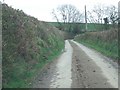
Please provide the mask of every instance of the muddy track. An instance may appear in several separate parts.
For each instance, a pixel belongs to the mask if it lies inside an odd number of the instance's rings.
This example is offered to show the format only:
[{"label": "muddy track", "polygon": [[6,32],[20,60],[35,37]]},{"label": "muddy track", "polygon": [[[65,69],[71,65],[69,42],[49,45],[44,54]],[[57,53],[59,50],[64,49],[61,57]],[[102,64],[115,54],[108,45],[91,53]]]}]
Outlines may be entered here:
[{"label": "muddy track", "polygon": [[[111,88],[118,87],[117,83],[118,79],[116,72],[117,70],[113,68],[110,64],[106,64],[106,62],[98,62],[101,58],[102,61],[102,55],[100,58],[98,53],[97,55],[97,51],[96,54],[92,53],[92,51],[89,53],[91,55],[88,55],[88,53],[85,52],[85,48],[84,47],[80,47],[73,41],[67,41],[69,40],[65,41],[66,45],[65,44],[65,49],[62,55],[61,55],[55,60],[49,64],[45,66],[45,68],[41,71],[40,72],[37,76],[33,81],[33,85],[30,85],[34,88]],[[94,54],[96,58],[92,58],[91,56],[94,56]],[[101,66],[99,65],[97,64],[101,64]],[[104,72],[109,71],[106,73]],[[114,74],[116,76],[113,76]],[[96,61],[97,59],[98,61]],[[111,74],[112,76],[110,76]],[[88,50],[89,52],[89,49]],[[94,59],[96,60],[93,60]],[[106,70],[103,70],[104,69]]]},{"label": "muddy track", "polygon": [[[106,82],[108,81],[102,74],[102,72],[100,68],[92,61],[90,57],[88,57],[84,51],[78,47],[75,43],[71,42],[69,43],[72,45],[73,49],[73,66],[76,67],[72,69],[75,69],[77,77],[78,83],[78,87],[77,85],[78,89],[79,87],[82,88],[113,88],[112,84],[111,86],[110,83]],[[76,81],[74,79],[76,78],[73,78],[73,81],[72,87],[75,87],[74,84]],[[75,74],[74,72],[73,74]]]}]

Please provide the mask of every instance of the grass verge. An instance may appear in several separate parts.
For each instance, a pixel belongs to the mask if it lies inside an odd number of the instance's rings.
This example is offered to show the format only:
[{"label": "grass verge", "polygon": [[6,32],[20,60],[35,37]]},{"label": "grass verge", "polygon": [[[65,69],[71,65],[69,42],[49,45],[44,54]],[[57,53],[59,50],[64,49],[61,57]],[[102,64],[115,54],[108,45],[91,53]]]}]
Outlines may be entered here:
[{"label": "grass verge", "polygon": [[109,37],[106,38],[106,36],[104,40],[102,33],[101,36],[101,38],[98,34],[100,32],[97,32],[97,35],[95,34],[88,33],[83,35],[80,35],[76,36],[74,40],[86,46],[94,49],[100,52],[106,56],[111,58],[116,61],[118,60],[118,42],[116,38],[107,39],[107,38],[111,38]]},{"label": "grass verge", "polygon": [[[14,78],[10,78],[13,79],[7,84],[5,84],[7,85],[3,87],[16,88],[17,87],[18,88],[22,88],[20,87],[24,88],[22,87],[27,88],[31,87],[31,85],[33,78],[37,77],[36,76],[45,65],[50,63],[52,61],[62,53],[61,49],[65,48],[62,46],[60,50],[54,50],[54,54],[53,52],[52,54],[48,59],[48,60],[43,61],[45,62],[41,62],[35,65],[34,68],[32,68],[29,72],[28,70],[25,74],[24,72],[24,75],[19,77],[19,75],[18,75],[14,72],[14,74],[12,74]],[[17,71],[18,69],[17,68],[19,68],[19,72],[20,72],[20,69],[25,69],[25,64],[27,63],[20,62],[22,63],[18,63],[22,65],[18,67],[17,66],[16,70],[14,68],[14,71]]]}]

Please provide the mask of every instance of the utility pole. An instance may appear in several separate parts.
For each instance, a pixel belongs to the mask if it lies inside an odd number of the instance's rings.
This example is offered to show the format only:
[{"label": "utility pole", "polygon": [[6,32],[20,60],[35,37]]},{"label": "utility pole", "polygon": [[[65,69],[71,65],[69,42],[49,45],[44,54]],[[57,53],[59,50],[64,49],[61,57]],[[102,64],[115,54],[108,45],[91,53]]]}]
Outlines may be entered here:
[{"label": "utility pole", "polygon": [[118,22],[120,25],[120,0],[118,3]]},{"label": "utility pole", "polygon": [[86,8],[86,4],[85,6],[85,31],[87,31],[87,15]]},{"label": "utility pole", "polygon": [[5,0],[3,0],[3,5],[5,2]]}]

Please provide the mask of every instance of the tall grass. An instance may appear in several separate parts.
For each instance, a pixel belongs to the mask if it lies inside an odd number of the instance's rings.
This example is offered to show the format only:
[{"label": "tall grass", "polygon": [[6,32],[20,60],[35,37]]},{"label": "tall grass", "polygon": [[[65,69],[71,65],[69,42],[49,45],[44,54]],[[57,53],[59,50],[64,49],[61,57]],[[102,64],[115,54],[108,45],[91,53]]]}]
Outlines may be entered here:
[{"label": "tall grass", "polygon": [[118,30],[108,30],[110,31],[105,31],[93,32],[89,32],[79,35],[75,37],[75,40],[89,47],[93,48],[107,56],[116,60],[118,59],[118,37],[117,33],[118,35]]}]

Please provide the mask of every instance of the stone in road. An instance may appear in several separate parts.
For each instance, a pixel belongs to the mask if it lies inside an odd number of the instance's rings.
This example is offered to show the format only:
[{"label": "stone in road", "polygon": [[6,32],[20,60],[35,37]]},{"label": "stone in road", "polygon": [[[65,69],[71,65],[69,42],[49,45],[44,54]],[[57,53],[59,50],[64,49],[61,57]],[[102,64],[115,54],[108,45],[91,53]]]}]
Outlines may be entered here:
[{"label": "stone in road", "polygon": [[67,39],[65,42],[65,52],[55,60],[48,65],[43,69],[43,72],[40,72],[40,73],[33,82],[33,87],[36,88],[117,88],[118,86],[118,78],[117,69],[115,69],[111,64],[107,64],[110,62],[105,61],[105,58],[104,58],[96,52],[84,46],[73,41],[71,41],[69,42]]}]

